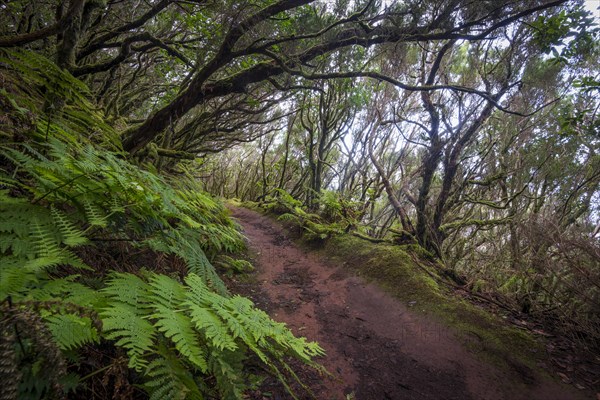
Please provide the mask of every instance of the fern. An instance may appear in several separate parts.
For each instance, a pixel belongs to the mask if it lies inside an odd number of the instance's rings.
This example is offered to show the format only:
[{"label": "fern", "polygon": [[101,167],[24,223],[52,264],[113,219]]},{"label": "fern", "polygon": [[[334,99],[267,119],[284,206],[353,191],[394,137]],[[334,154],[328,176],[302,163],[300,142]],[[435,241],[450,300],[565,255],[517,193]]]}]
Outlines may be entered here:
[{"label": "fern", "polygon": [[147,320],[143,319],[138,308],[121,303],[113,303],[110,307],[106,308],[101,314],[106,339],[115,340],[115,345],[122,347],[126,349],[129,360],[128,366],[138,371],[147,365],[146,353],[152,350],[155,333],[152,325]]},{"label": "fern", "polygon": [[54,222],[56,223],[62,235],[62,242],[68,246],[73,247],[86,244],[90,241],[83,235],[83,232],[76,227],[69,219],[64,213],[53,207],[51,207],[51,210]]},{"label": "fern", "polygon": [[0,301],[4,301],[7,297],[24,292],[27,284],[35,280],[35,275],[31,271],[27,271],[22,268],[22,258],[11,256],[4,256],[2,259],[0,278]]},{"label": "fern", "polygon": [[46,318],[47,325],[49,329],[60,348],[66,350],[78,348],[85,344],[99,342],[98,333],[92,325],[92,320],[88,317],[82,317],[72,314],[63,314],[61,315],[53,315]]},{"label": "fern", "polygon": [[253,352],[285,382],[280,366],[286,371],[290,368],[282,360],[287,355],[291,355],[311,365],[316,366],[310,359],[324,353],[316,343],[307,343],[305,339],[295,337],[284,324],[273,322],[264,311],[255,309],[252,302],[239,296],[227,298],[211,291],[200,277],[193,274],[187,275],[184,286],[168,276],[149,273],[147,282],[141,278],[130,274],[115,274],[103,291],[108,295],[109,306],[101,313],[106,337],[125,349],[130,359],[130,367],[143,371],[146,367],[152,377],[174,373],[163,360],[152,360],[152,353],[159,349],[164,340],[171,340],[181,358],[202,373],[211,373],[224,379],[221,394],[222,398],[241,398],[242,381],[235,384],[243,375],[242,365],[230,364],[231,360],[242,361],[245,348]]},{"label": "fern", "polygon": [[244,357],[242,352],[222,351],[216,351],[216,348],[211,354],[209,361],[210,368],[214,375],[218,392],[218,398],[225,400],[235,400],[244,398],[243,393],[246,387],[244,383],[243,376],[240,372],[243,366]]},{"label": "fern", "polygon": [[150,379],[145,385],[146,390],[150,393],[150,400],[175,399],[181,399],[200,400],[204,399],[202,394],[196,383],[184,364],[178,359],[176,355],[169,351],[165,346],[161,345],[158,349],[159,357],[152,361],[148,366],[145,375]]},{"label": "fern", "polygon": [[145,353],[151,351],[156,333],[152,324],[144,318],[147,305],[145,299],[148,287],[139,277],[131,274],[115,274],[103,291],[108,296],[108,306],[101,313],[103,325],[107,339],[116,340],[116,345],[125,348],[129,357],[129,366],[139,371],[148,364],[144,357]]},{"label": "fern", "polygon": [[[145,387],[153,399],[172,398],[201,399],[203,395],[227,399],[240,399],[248,385],[243,363],[248,352],[256,354],[263,363],[285,382],[284,371],[291,372],[284,358],[291,355],[314,367],[311,357],[322,354],[318,345],[294,337],[286,327],[273,321],[249,301],[238,296],[230,297],[212,262],[217,259],[225,267],[236,270],[250,269],[249,264],[226,255],[242,249],[244,242],[224,207],[199,189],[199,185],[191,179],[171,179],[133,164],[120,153],[118,136],[89,99],[89,92],[84,84],[43,57],[21,49],[1,49],[0,66],[6,89],[0,90],[0,98],[11,121],[19,121],[28,128],[1,133],[4,138],[12,134],[18,143],[2,142],[0,149],[0,302],[10,297],[13,310],[0,310],[0,322],[26,325],[27,321],[33,321],[28,332],[33,344],[44,343],[43,351],[34,351],[18,359],[22,378],[18,383],[24,398],[34,398],[48,390],[59,391],[58,377],[66,377],[67,356],[102,339],[124,349],[128,357],[128,366],[146,381]],[[185,262],[188,274],[183,283],[164,275],[113,273],[106,280],[80,259],[77,252],[92,253],[97,239],[127,239],[143,251],[175,255]],[[59,367],[47,377],[39,367],[50,360]],[[52,103],[64,98],[64,105],[49,114],[43,105]],[[20,346],[14,340],[0,350],[13,355]],[[93,266],[105,269],[100,256]],[[92,275],[98,290],[87,285]],[[292,212],[298,204],[287,198]],[[12,332],[14,327],[9,326],[1,332]],[[78,378],[70,376],[69,381],[74,385]],[[35,339],[35,331],[44,333]],[[77,363],[75,356],[68,363]]]},{"label": "fern", "polygon": [[14,200],[8,200],[0,210],[0,218],[8,222],[2,225],[2,233],[0,237],[0,248],[2,259],[0,279],[0,300],[12,294],[26,293],[29,284],[43,278],[45,271],[59,265],[70,265],[81,269],[89,268],[72,252],[68,249],[67,245],[75,246],[86,242],[81,233],[71,224],[67,221],[65,216],[55,211],[51,213],[45,208]]},{"label": "fern", "polygon": [[285,214],[281,214],[277,219],[280,221],[285,222],[291,222],[296,224],[300,224],[301,222],[301,218],[298,216],[291,213],[283,213]]},{"label": "fern", "polygon": [[72,275],[68,277],[45,281],[40,287],[31,288],[23,299],[25,301],[48,302],[56,299],[60,299],[63,304],[74,304],[84,308],[93,309],[99,308],[105,300],[104,296],[99,292],[80,283],[76,282],[78,275]]},{"label": "fern", "polygon": [[85,211],[86,218],[90,225],[104,228],[107,227],[108,223],[106,217],[103,213],[98,205],[94,204],[89,198],[84,198],[82,202],[84,207]]},{"label": "fern", "polygon": [[148,284],[136,275],[123,273],[115,273],[112,278],[107,282],[107,286],[102,290],[108,297],[116,302],[136,307],[140,307],[144,305],[145,299],[145,295],[148,289]]},{"label": "fern", "polygon": [[155,275],[151,278],[150,285],[150,292],[148,298],[151,304],[153,304],[154,312],[151,316],[156,320],[155,327],[167,337],[173,341],[178,351],[194,365],[206,374],[208,368],[205,356],[205,352],[201,347],[199,338],[194,330],[194,326],[191,319],[182,312],[184,311],[176,309],[185,301],[185,292],[182,286],[172,279],[163,275]]},{"label": "fern", "polygon": [[188,228],[182,228],[159,235],[159,237],[148,240],[145,244],[155,250],[178,256],[185,261],[188,268],[188,271],[202,277],[205,283],[220,294],[226,294],[227,290],[223,282],[216,272],[213,266],[200,246],[196,232]]},{"label": "fern", "polygon": [[[151,174],[138,171],[110,155],[103,155],[89,147],[73,156],[54,141],[49,142],[48,158],[34,151],[28,152],[26,157],[18,157],[16,151],[10,152],[21,169],[31,171],[29,189],[36,199],[35,204],[0,193],[5,200],[0,211],[8,222],[2,226],[0,240],[2,255],[0,294],[3,298],[10,296],[16,301],[63,299],[64,304],[77,304],[100,313],[101,325],[87,315],[76,314],[49,302],[43,314],[51,335],[61,349],[73,351],[102,337],[127,351],[129,366],[148,378],[147,387],[154,399],[178,393],[210,393],[212,389],[202,380],[190,379],[188,369],[216,379],[219,395],[223,398],[241,398],[245,385],[242,361],[247,350],[252,351],[284,381],[280,366],[287,369],[280,359],[287,354],[304,356],[321,353],[310,345],[292,336],[283,325],[273,325],[268,316],[236,297],[227,298],[227,291],[207,255],[240,249],[243,244],[223,208],[207,197],[187,190],[173,190],[161,179]],[[165,276],[149,274],[146,280],[131,274],[113,274],[100,294],[76,282],[76,276],[55,280],[46,273],[61,265],[88,268],[71,250],[89,244],[88,233],[106,229],[110,226],[148,238],[140,242],[140,246],[149,246],[156,251],[176,255],[185,261],[190,272],[183,285]],[[173,342],[175,353],[158,355],[161,343]],[[231,258],[220,258],[239,270],[249,266]],[[122,191],[126,184],[145,186],[153,189]],[[109,160],[101,169],[94,165],[99,159]],[[169,390],[165,384],[156,384],[168,380],[175,385]],[[124,211],[128,214],[127,220],[119,217]],[[65,214],[64,209],[73,209],[73,213]],[[72,166],[68,172],[60,165]],[[98,174],[103,177],[101,184],[97,179]]]}]

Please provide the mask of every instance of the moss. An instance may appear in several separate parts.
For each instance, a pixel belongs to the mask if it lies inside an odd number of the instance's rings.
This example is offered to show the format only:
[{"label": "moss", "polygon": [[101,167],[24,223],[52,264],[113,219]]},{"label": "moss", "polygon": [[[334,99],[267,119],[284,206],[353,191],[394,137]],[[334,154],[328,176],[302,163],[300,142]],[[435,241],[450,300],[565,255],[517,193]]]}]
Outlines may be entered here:
[{"label": "moss", "polygon": [[[536,371],[539,376],[544,379],[549,377],[548,373],[539,369],[537,365],[543,352],[543,345],[527,333],[509,325],[500,317],[458,297],[444,285],[432,278],[429,274],[437,275],[443,269],[443,265],[437,270],[426,270],[428,267],[417,264],[416,260],[432,261],[433,256],[417,244],[397,245],[386,243],[373,243],[349,234],[336,234],[318,243],[308,240],[299,226],[292,223],[285,225],[289,232],[308,248],[317,252],[332,264],[340,266],[353,274],[376,284],[405,304],[418,304],[413,310],[433,318],[448,327],[465,346],[470,351],[482,360],[503,369],[521,376],[530,376],[535,379],[531,371]],[[264,214],[274,216],[263,209],[258,209]]]},{"label": "moss", "polygon": [[415,255],[424,260],[433,261],[435,260],[435,256],[430,252],[421,246],[417,244],[408,244],[404,245],[398,246],[405,251]]},{"label": "moss", "polygon": [[236,207],[240,207],[243,205],[241,201],[239,199],[235,198],[230,198],[225,200],[225,204],[230,205]]},{"label": "moss", "polygon": [[[536,368],[537,361],[535,356],[542,353],[540,343],[524,332],[510,326],[500,318],[482,309],[455,296],[445,286],[441,285],[414,261],[413,257],[427,256],[419,246],[397,246],[386,244],[374,244],[349,235],[338,235],[328,240],[319,252],[333,263],[339,265],[355,274],[375,283],[404,303],[415,302],[419,305],[414,310],[432,317],[449,326],[466,346],[483,360],[520,373]],[[405,250],[417,250],[411,255]]]}]

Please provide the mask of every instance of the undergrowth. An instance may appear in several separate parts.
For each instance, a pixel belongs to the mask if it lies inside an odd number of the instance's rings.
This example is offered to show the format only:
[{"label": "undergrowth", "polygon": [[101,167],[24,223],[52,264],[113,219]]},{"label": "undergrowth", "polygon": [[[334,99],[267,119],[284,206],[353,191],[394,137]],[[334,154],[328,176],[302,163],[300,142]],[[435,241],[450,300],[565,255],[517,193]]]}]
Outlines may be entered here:
[{"label": "undergrowth", "polygon": [[[285,359],[292,357],[319,369],[312,359],[324,353],[318,345],[294,336],[284,325],[273,321],[244,297],[230,296],[214,265],[229,273],[251,268],[233,256],[243,247],[243,240],[228,216],[225,208],[205,193],[183,172],[175,178],[160,175],[149,166],[143,168],[128,161],[113,127],[104,121],[101,110],[94,109],[85,85],[43,57],[20,49],[0,52],[1,78],[5,84],[0,93],[0,105],[4,114],[0,131],[3,141],[0,150],[0,380],[3,384],[0,399],[60,398],[85,391],[90,378],[114,374],[117,361],[92,363],[81,356],[94,346],[100,353],[113,346],[125,357],[129,375],[119,379],[144,390],[151,399],[240,399],[255,380],[245,366],[248,360],[258,360],[285,384],[296,377]],[[183,261],[185,274],[158,274],[140,265],[137,271],[117,272],[102,263],[101,251],[112,243],[124,243],[122,260],[141,250]]]},{"label": "undergrowth", "polygon": [[322,241],[341,233],[347,232],[356,225],[356,221],[348,210],[353,206],[335,197],[334,192],[324,192],[319,198],[318,208],[313,212],[309,212],[304,209],[302,204],[299,200],[295,199],[283,189],[275,189],[273,196],[267,196],[263,202],[253,205],[267,212],[277,215],[279,221],[297,226],[302,229],[304,238],[309,241]]}]

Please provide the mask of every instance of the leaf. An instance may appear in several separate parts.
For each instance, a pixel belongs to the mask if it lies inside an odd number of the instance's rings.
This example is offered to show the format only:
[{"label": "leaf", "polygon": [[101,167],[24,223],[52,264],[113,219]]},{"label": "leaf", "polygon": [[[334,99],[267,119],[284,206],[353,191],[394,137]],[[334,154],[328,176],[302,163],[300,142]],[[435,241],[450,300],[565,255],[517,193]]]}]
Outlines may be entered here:
[{"label": "leaf", "polygon": [[97,343],[99,339],[96,329],[92,327],[92,323],[90,317],[81,317],[77,315],[69,314],[47,316],[46,320],[49,329],[61,349],[67,350],[74,349],[88,343]]}]

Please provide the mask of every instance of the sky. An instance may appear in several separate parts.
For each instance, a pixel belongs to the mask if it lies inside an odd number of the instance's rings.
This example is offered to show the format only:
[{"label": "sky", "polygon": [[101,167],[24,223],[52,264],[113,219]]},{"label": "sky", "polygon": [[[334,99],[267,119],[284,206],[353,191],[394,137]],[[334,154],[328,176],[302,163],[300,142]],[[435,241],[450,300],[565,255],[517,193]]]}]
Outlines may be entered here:
[{"label": "sky", "polygon": [[586,9],[593,12],[595,17],[596,17],[596,20],[600,22],[600,10],[598,10],[598,7],[600,7],[600,0],[585,0],[585,5]]}]

